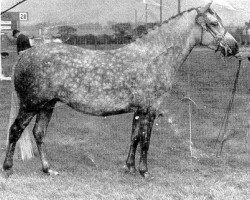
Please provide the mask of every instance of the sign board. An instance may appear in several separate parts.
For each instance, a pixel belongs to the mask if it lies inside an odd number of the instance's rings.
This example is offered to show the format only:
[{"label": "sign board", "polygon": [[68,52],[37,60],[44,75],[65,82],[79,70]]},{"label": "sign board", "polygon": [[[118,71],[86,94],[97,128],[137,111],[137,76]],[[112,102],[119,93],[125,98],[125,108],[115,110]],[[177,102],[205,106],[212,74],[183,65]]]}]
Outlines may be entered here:
[{"label": "sign board", "polygon": [[12,23],[11,21],[1,21],[1,29],[4,30],[9,30],[13,27],[11,27]]},{"label": "sign board", "polygon": [[1,20],[4,21],[18,21],[19,19],[19,12],[7,12],[1,15]]},{"label": "sign board", "polygon": [[4,30],[11,30],[11,26],[1,26],[1,29]]},{"label": "sign board", "polygon": [[11,25],[11,21],[1,21],[1,25]]},{"label": "sign board", "polygon": [[28,13],[26,12],[20,12],[19,15],[19,20],[22,21],[27,21],[28,19]]},{"label": "sign board", "polygon": [[15,29],[19,29],[18,23],[19,19],[19,12],[7,12],[1,15],[1,30],[4,32],[8,31],[7,32],[11,31]]},{"label": "sign board", "polygon": [[12,30],[20,28],[18,26],[18,21],[1,21],[1,29],[2,31],[7,30]]},{"label": "sign board", "polygon": [[28,12],[7,12],[1,15],[1,30],[5,32],[7,31],[8,32],[15,29],[19,29],[20,23],[20,21],[27,21],[28,19]]},{"label": "sign board", "polygon": [[1,20],[4,21],[27,21],[28,19],[28,12],[7,12],[1,15]]}]

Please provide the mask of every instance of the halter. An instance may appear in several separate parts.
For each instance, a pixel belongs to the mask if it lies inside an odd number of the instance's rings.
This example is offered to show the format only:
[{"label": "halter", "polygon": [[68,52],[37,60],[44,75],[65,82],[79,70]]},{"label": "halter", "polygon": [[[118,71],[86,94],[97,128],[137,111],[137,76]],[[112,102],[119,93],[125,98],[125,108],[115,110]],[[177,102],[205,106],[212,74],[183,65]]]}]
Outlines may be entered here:
[{"label": "halter", "polygon": [[228,44],[224,43],[223,40],[228,31],[226,29],[223,25],[222,22],[221,18],[218,16],[216,12],[214,12],[210,7],[209,9],[214,13],[218,20],[220,25],[225,29],[224,33],[222,34],[219,33],[210,28],[210,26],[208,26],[206,14],[205,13],[201,13],[199,9],[197,8],[196,10],[198,14],[197,15],[195,19],[196,23],[200,25],[202,29],[201,36],[201,43],[202,45],[203,36],[203,32],[204,30],[208,32],[212,35],[215,40],[217,44],[217,49],[215,51],[217,52],[219,49],[219,47],[223,47],[225,50],[226,53],[228,49],[229,50],[231,54],[232,51]]}]

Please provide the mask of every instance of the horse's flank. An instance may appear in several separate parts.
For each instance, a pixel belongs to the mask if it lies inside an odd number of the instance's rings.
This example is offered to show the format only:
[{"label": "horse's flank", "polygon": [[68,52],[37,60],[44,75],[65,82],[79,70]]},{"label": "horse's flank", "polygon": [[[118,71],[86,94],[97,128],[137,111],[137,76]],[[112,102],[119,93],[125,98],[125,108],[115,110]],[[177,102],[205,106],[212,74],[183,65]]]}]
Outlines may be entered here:
[{"label": "horse's flank", "polygon": [[[33,100],[28,104],[32,110],[32,105],[36,106],[53,99],[57,99],[82,112],[97,115],[103,115],[124,112],[129,112],[138,107],[146,108],[151,107],[158,110],[167,91],[171,87],[176,69],[180,66],[192,49],[195,44],[194,38],[190,38],[190,32],[187,32],[193,24],[188,24],[188,14],[192,11],[184,13],[185,17],[177,17],[157,28],[141,38],[130,44],[120,49],[107,51],[94,51],[68,45],[51,43],[32,48],[21,55],[15,70],[15,87],[20,99],[25,101],[31,99]],[[23,84],[24,77],[27,81]]]}]

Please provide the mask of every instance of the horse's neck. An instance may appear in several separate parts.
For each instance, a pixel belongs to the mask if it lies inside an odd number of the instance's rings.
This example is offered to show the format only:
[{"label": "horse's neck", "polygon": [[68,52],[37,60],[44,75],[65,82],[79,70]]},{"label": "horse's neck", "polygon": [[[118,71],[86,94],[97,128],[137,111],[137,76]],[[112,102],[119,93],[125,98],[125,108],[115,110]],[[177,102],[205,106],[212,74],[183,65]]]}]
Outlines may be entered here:
[{"label": "horse's neck", "polygon": [[166,23],[163,23],[161,27],[154,29],[156,30],[151,30],[148,34],[139,39],[138,39],[127,47],[132,51],[137,53],[141,57],[148,60],[157,59],[162,56],[165,61],[167,61],[171,58],[175,58],[175,63],[172,63],[173,65],[178,63],[182,64],[182,63],[190,53],[192,49],[195,45],[195,36],[194,31],[196,11],[194,10],[192,11],[183,13],[183,14],[173,19]]}]

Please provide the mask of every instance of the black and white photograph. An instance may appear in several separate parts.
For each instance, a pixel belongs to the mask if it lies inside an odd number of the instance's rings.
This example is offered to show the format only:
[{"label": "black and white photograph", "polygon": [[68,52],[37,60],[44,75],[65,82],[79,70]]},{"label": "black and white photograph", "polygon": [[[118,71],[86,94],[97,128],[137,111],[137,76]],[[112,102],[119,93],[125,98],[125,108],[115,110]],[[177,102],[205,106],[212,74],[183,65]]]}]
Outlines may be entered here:
[{"label": "black and white photograph", "polygon": [[76,0],[1,0],[0,116],[0,200],[250,200],[250,0]]}]

